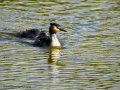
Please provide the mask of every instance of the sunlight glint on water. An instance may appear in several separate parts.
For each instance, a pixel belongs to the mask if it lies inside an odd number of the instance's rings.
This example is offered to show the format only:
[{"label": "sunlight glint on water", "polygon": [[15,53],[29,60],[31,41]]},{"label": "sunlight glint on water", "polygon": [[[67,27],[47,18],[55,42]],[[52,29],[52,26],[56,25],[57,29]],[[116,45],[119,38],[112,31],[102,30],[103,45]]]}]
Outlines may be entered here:
[{"label": "sunlight glint on water", "polygon": [[[120,21],[120,4],[119,0],[103,0],[105,1],[90,0],[86,1],[82,0],[61,0],[63,1],[56,0],[52,0],[30,1],[18,0],[8,1],[10,0],[4,1],[0,1],[0,77],[0,89],[17,90],[15,89],[24,90],[28,89],[31,90],[62,90],[60,89],[67,90],[103,90],[107,89],[112,90],[118,90],[120,87],[120,69],[119,71],[120,65],[120,33],[119,35]],[[55,48],[48,48],[34,47],[33,45],[34,39],[22,39],[16,36],[19,31],[25,28],[29,29],[36,28],[42,30],[48,30],[49,26],[51,22],[59,23],[64,29],[68,31],[67,33],[60,32],[56,35],[63,45],[63,47],[59,49]]]}]

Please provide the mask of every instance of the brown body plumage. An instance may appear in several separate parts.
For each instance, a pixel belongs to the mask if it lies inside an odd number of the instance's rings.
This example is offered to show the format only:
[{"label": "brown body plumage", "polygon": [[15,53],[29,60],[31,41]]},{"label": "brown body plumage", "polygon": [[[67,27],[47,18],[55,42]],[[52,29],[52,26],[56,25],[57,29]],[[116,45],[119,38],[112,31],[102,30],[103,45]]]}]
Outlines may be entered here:
[{"label": "brown body plumage", "polygon": [[19,33],[18,31],[18,36],[22,38],[35,38],[38,34],[39,36],[40,30],[38,29],[34,29],[26,30],[28,29],[25,29],[21,30]]}]

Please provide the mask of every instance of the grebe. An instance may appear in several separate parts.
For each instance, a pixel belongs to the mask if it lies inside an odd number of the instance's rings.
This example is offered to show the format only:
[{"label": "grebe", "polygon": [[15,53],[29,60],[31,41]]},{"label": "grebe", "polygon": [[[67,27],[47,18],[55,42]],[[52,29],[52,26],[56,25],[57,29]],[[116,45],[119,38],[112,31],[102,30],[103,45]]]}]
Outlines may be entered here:
[{"label": "grebe", "polygon": [[67,32],[66,30],[62,29],[60,25],[56,23],[50,23],[49,33],[49,35],[47,31],[41,31],[36,39],[34,43],[35,46],[41,46],[39,47],[48,46],[61,46],[61,45],[56,36],[56,34],[58,31],[62,31]]},{"label": "grebe", "polygon": [[26,30],[28,29],[25,29],[21,30],[19,33],[18,31],[18,36],[22,38],[34,38],[39,35],[40,31],[41,30],[35,29],[34,29]]}]

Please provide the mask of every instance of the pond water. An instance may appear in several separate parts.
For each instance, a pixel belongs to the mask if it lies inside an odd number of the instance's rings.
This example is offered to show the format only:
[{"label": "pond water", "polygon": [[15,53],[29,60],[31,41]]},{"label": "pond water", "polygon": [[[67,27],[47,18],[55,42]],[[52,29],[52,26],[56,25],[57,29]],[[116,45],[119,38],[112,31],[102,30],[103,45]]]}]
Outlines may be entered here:
[{"label": "pond water", "polygon": [[[113,90],[120,90],[120,1],[118,0],[1,0],[0,3],[0,89],[3,90],[64,90],[108,90],[106,89]],[[52,48],[34,47],[33,45],[34,39],[26,39],[20,38],[16,36],[17,32],[25,28],[29,29],[36,28],[42,30],[48,30],[50,22],[54,22],[60,24],[64,29],[68,31],[67,33],[61,32],[57,33],[57,37],[63,44],[62,48]]]}]

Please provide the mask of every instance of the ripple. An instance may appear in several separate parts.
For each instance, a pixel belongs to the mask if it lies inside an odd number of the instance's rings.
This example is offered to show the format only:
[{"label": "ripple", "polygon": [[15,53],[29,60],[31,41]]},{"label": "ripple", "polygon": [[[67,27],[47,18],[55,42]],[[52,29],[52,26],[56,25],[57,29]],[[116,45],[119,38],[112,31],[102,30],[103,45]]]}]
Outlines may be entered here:
[{"label": "ripple", "polygon": [[[67,89],[71,90],[84,89],[86,90],[91,89],[91,90],[96,89],[100,90],[103,89],[116,90],[120,88],[119,85],[120,77],[119,79],[120,69],[119,71],[120,66],[119,57],[120,59],[119,40],[120,42],[119,31],[119,20],[120,22],[119,13],[119,3],[117,0],[113,1],[100,1],[94,0],[90,1],[80,0],[64,0],[60,1],[58,0],[52,1],[48,0],[44,1],[45,0],[37,1],[27,1],[21,0],[23,1],[0,1],[0,34],[0,62],[1,66],[0,68],[2,87],[8,85],[18,86],[19,85],[25,85],[30,86],[34,89],[38,89],[40,88],[45,90],[49,89],[54,90],[62,89],[66,90]],[[41,30],[48,30],[50,22],[55,22],[61,24],[64,29],[68,31],[67,33],[58,32],[57,37],[63,44],[63,48],[59,49],[52,48],[52,50],[48,48],[34,47],[33,45],[34,39],[23,39],[16,37],[16,33],[24,28],[28,28],[29,29],[33,28],[37,28]]]}]

